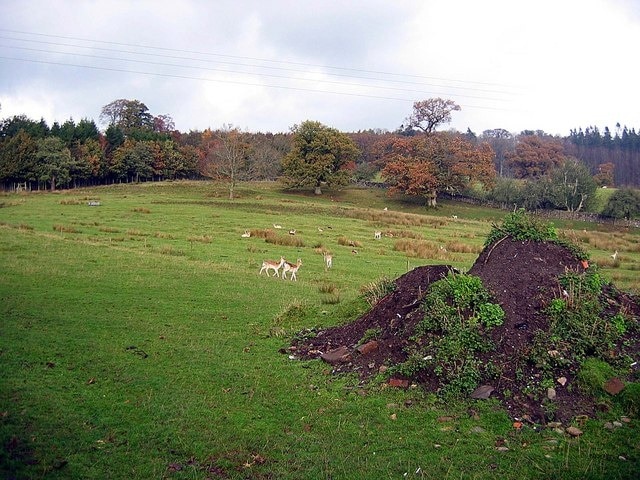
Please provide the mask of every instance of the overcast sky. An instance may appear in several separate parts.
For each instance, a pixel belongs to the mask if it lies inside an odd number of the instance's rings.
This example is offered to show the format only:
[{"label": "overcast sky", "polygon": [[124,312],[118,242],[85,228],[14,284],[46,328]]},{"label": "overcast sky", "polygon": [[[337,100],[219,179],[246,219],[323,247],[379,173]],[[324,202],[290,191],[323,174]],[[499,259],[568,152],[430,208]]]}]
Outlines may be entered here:
[{"label": "overcast sky", "polygon": [[566,136],[572,128],[592,126],[614,130],[616,123],[640,128],[640,0],[539,0],[533,3],[508,0],[209,0],[198,1],[2,0],[0,23],[0,119],[22,114],[49,122],[88,118],[99,122],[101,107],[121,97],[145,103],[152,115],[169,114],[181,132],[232,125],[248,131],[284,132],[305,120],[316,120],[343,131],[398,128],[412,111],[413,102],[433,97],[451,98],[461,106],[448,128],[479,133],[487,129],[503,128],[515,133],[528,129]]}]

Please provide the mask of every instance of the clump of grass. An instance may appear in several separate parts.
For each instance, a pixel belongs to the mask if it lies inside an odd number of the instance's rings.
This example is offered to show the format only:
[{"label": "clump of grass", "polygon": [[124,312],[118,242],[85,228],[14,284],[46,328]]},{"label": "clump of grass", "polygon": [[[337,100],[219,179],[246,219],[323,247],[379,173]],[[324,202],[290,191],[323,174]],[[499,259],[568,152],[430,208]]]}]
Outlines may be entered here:
[{"label": "clump of grass", "polygon": [[273,232],[265,237],[265,241],[275,245],[295,247],[304,247],[305,245],[303,239],[297,236],[293,235],[279,235]]},{"label": "clump of grass", "polygon": [[104,226],[106,227],[101,227],[100,226],[99,231],[107,233],[120,233],[120,229],[114,227]]},{"label": "clump of grass", "polygon": [[418,232],[415,232],[411,230],[400,230],[392,229],[385,232],[384,233],[385,236],[401,238],[407,238],[421,240],[424,238],[422,234]]},{"label": "clump of grass", "polygon": [[380,300],[395,290],[396,286],[395,282],[386,275],[375,281],[364,285],[360,288],[360,292],[371,307],[375,306]]},{"label": "clump of grass", "polygon": [[128,229],[126,233],[131,236],[148,236],[148,234],[136,229]]},{"label": "clump of grass", "polygon": [[80,200],[76,199],[62,199],[60,202],[61,205],[79,205],[84,203]]},{"label": "clump of grass", "polygon": [[153,236],[156,238],[165,239],[173,239],[177,238],[173,235],[168,233],[158,231],[156,232],[155,232]]},{"label": "clump of grass", "polygon": [[283,307],[281,311],[274,316],[269,332],[269,335],[273,337],[283,337],[289,335],[289,326],[297,320],[307,315],[309,307],[308,303],[306,301],[298,299],[293,299],[292,301]]},{"label": "clump of grass", "polygon": [[212,237],[208,235],[201,235],[197,236],[191,236],[186,238],[189,242],[210,243],[212,242]]},{"label": "clump of grass", "polygon": [[133,207],[133,212],[146,214],[150,214],[151,212],[152,211],[148,208],[144,207],[135,207],[134,209]]},{"label": "clump of grass", "polygon": [[169,245],[165,246],[163,246],[159,249],[159,253],[164,254],[162,255],[179,256],[183,256],[184,252],[173,247]]},{"label": "clump of grass", "polygon": [[30,225],[24,223],[21,223],[18,225],[18,229],[21,230],[31,231],[34,230],[34,227]]},{"label": "clump of grass", "polygon": [[337,241],[339,245],[353,247],[360,247],[362,246],[361,242],[353,240],[350,239],[345,236],[340,236]]},{"label": "clump of grass", "polygon": [[54,224],[53,226],[53,230],[62,233],[81,233],[81,231],[72,226],[65,225],[59,224]]},{"label": "clump of grass", "polygon": [[482,247],[466,244],[462,242],[452,241],[447,242],[445,247],[447,252],[458,253],[481,253]]},{"label": "clump of grass", "polygon": [[337,291],[334,293],[326,296],[321,299],[322,304],[334,305],[339,304],[341,300],[340,294]]},{"label": "clump of grass", "polygon": [[318,292],[325,294],[335,294],[338,290],[336,285],[332,283],[328,282],[322,282],[318,288]]},{"label": "clump of grass", "polygon": [[408,239],[401,239],[394,242],[393,250],[403,252],[408,256],[416,258],[441,258],[446,252],[444,245],[441,247],[433,243],[428,241]]}]

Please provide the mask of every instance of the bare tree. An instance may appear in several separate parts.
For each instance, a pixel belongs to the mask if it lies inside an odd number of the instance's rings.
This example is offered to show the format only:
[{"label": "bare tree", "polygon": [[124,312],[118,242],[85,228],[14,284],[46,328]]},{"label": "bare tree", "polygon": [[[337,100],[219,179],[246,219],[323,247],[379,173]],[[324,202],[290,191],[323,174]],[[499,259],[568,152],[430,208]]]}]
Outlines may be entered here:
[{"label": "bare tree", "polygon": [[451,100],[437,97],[421,101],[415,102],[413,106],[413,114],[406,119],[408,127],[412,129],[418,129],[428,134],[433,133],[437,126],[451,122],[451,112],[461,110],[461,107]]},{"label": "bare tree", "polygon": [[245,140],[242,132],[230,125],[225,125],[222,130],[214,132],[205,132],[205,138],[209,136],[209,140],[206,142],[207,148],[205,168],[205,174],[212,178],[228,182],[229,192],[229,199],[233,199],[235,188],[238,182],[250,178],[252,169],[249,159],[250,146]]}]

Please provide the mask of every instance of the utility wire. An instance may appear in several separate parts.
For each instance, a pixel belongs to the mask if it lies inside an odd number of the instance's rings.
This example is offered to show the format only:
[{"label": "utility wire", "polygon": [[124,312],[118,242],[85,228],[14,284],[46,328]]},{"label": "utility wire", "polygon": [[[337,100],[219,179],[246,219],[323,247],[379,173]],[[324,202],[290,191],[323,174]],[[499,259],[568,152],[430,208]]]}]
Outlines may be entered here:
[{"label": "utility wire", "polygon": [[[304,78],[262,73],[244,72],[234,70],[209,68],[189,65],[184,65],[169,63],[148,61],[96,55],[56,51],[14,46],[9,46],[0,44],[0,47],[43,53],[47,54],[70,55],[77,57],[92,58],[104,60],[109,60],[121,62],[134,62],[138,64],[142,64],[166,67],[173,67],[211,72],[234,73],[262,77],[267,77],[298,81],[307,82],[325,83],[327,84],[352,87],[359,87],[430,95],[438,95],[447,94],[443,92],[440,93],[377,85],[372,85],[351,83],[320,79]],[[506,99],[460,94],[451,94],[459,97],[483,100],[500,101],[507,101]]]},{"label": "utility wire", "polygon": [[[496,83],[471,81],[419,75],[390,72],[344,67],[278,60],[267,59],[254,57],[224,54],[153,46],[152,45],[134,44],[99,40],[68,36],[46,34],[16,30],[4,29],[0,28],[0,31],[9,33],[61,39],[110,45],[133,48],[140,48],[152,50],[178,53],[183,54],[185,53],[213,57],[230,58],[263,62],[274,64],[289,65],[328,69],[349,72],[353,72],[388,76],[461,83],[511,88],[515,87]],[[471,87],[457,87],[452,85],[448,85],[449,88],[463,88],[474,89]],[[136,54],[150,55],[150,53],[132,52]],[[93,48],[97,49],[100,47],[91,47],[81,46],[81,48]],[[36,41],[25,39],[16,39],[23,41]],[[258,66],[261,68],[275,68],[273,67]],[[396,81],[398,80],[380,79],[386,81]],[[340,75],[335,73],[328,73],[331,75]],[[177,58],[185,58],[181,56]]]},{"label": "utility wire", "polygon": [[[193,80],[240,85],[255,86],[280,89],[316,93],[320,93],[387,100],[395,101],[410,102],[414,100],[408,98],[390,97],[366,94],[331,91],[278,85],[271,85],[233,80],[226,80],[203,77],[198,77],[183,75],[141,71],[107,67],[84,65],[62,62],[57,62],[4,56],[0,56],[0,59],[15,61],[72,67],[124,73],[129,73],[153,76]],[[506,109],[472,105],[461,105],[467,108],[472,108],[492,110],[506,110]]]}]

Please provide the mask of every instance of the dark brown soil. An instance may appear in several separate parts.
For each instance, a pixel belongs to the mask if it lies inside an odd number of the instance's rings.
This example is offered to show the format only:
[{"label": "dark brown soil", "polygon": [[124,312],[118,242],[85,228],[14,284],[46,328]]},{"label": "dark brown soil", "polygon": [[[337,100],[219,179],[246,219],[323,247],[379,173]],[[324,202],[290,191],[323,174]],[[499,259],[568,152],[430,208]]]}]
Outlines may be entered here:
[{"label": "dark brown soil", "polygon": [[[527,389],[542,376],[527,359],[534,335],[548,330],[548,320],[542,311],[552,299],[563,295],[557,278],[569,270],[582,274],[586,266],[567,249],[554,243],[513,240],[506,238],[486,248],[479,256],[469,273],[478,276],[506,313],[504,324],[491,330],[496,348],[483,359],[501,367],[501,379],[488,382],[495,389],[491,396],[500,399],[513,416],[543,422],[548,419],[541,405],[541,399],[534,397]],[[411,346],[416,324],[424,318],[421,302],[430,284],[446,276],[451,270],[450,266],[434,265],[419,267],[398,278],[395,291],[382,299],[367,313],[351,323],[317,332],[315,337],[295,340],[289,350],[301,359],[317,358],[339,347],[347,347],[349,354],[341,361],[333,362],[333,373],[357,372],[363,381],[391,366],[398,365],[407,359],[406,347]],[[597,407],[592,399],[584,396],[579,388],[557,387],[554,420],[566,421],[579,414],[592,415]],[[604,293],[607,303],[617,311],[622,306],[638,322],[640,318],[640,304],[637,298],[608,286]],[[404,379],[433,391],[440,387],[437,377],[424,374]],[[376,329],[377,348],[362,355],[356,348],[362,344],[363,335]],[[556,375],[567,377],[567,387],[574,382],[577,366],[568,366]],[[640,355],[640,338],[627,338],[627,346],[632,349],[637,359]],[[632,329],[632,335],[638,336],[639,328]]]}]

